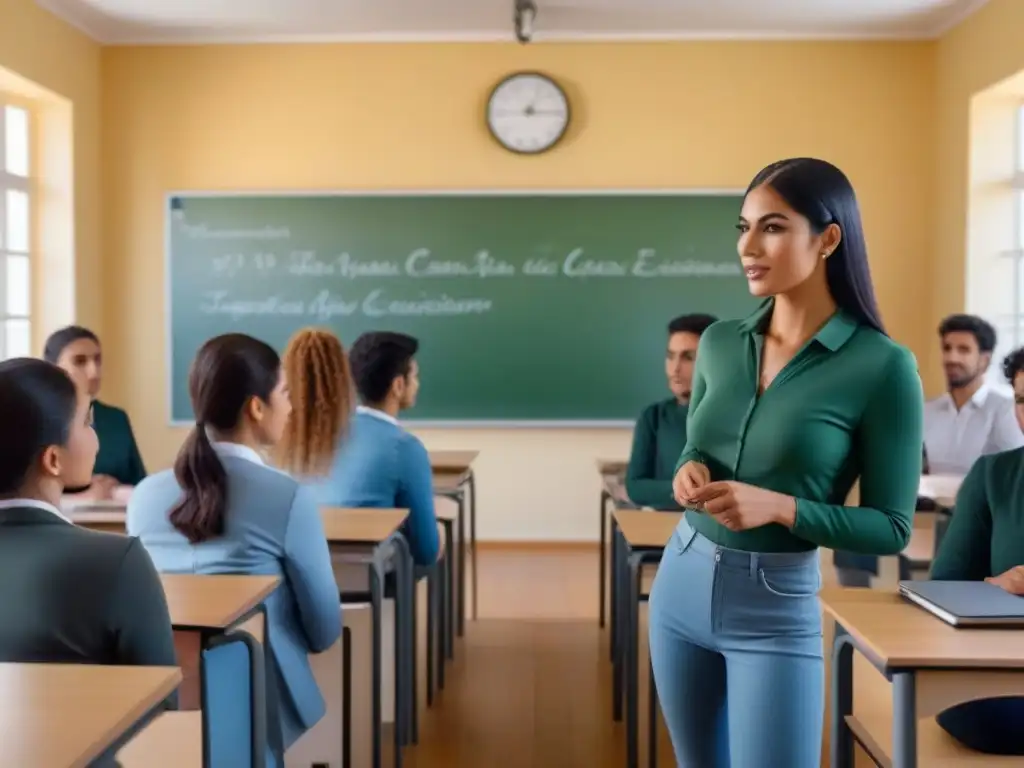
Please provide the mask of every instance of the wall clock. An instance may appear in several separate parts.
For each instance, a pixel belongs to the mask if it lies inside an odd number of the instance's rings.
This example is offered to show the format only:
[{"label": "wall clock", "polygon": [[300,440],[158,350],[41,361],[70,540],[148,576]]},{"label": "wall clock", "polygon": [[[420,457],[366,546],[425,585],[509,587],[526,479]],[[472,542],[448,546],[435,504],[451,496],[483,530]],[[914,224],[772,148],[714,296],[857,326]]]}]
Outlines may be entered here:
[{"label": "wall clock", "polygon": [[565,134],[570,121],[570,104],[564,91],[550,76],[537,72],[517,72],[506,77],[493,88],[488,101],[486,118],[488,127],[493,137],[507,150],[521,154],[538,154],[553,148]]}]

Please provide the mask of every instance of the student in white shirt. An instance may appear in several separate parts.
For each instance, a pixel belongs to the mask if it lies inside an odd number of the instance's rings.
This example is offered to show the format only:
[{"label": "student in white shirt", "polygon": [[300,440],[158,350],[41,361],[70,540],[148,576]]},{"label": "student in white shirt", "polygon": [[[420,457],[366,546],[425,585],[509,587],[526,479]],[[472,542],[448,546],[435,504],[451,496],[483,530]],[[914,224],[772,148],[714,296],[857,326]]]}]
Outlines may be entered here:
[{"label": "student in white shirt", "polygon": [[1013,400],[988,386],[984,379],[996,345],[996,330],[979,316],[951,315],[943,320],[939,328],[942,347],[942,359],[948,385],[947,393],[925,403],[924,440],[931,473],[965,475],[976,460],[982,455],[1000,452],[1024,446],[1024,434],[1014,415]]}]

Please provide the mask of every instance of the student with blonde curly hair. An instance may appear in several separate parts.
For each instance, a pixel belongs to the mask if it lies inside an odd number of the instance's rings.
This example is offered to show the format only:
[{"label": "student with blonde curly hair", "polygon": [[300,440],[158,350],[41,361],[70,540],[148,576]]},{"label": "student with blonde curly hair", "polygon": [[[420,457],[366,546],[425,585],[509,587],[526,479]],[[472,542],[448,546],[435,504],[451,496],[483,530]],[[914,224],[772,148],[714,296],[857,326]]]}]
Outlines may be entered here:
[{"label": "student with blonde curly hair", "polygon": [[289,385],[293,410],[275,455],[278,465],[296,477],[311,479],[326,476],[331,468],[335,454],[347,432],[354,407],[354,389],[348,359],[342,343],[331,331],[315,328],[304,328],[295,333],[288,342],[283,359],[283,368]]}]

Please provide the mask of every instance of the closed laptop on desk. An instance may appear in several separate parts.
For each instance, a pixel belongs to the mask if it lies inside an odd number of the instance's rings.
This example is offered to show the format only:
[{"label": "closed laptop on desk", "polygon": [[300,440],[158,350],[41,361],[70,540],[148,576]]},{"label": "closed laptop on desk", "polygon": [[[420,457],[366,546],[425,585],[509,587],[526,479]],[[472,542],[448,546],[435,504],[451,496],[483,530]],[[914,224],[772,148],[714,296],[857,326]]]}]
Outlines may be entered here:
[{"label": "closed laptop on desk", "polygon": [[900,594],[906,599],[916,604],[952,626],[965,628],[1000,627],[1024,628],[1024,598],[1013,595],[995,585],[986,582],[966,581],[901,581],[899,587]]}]

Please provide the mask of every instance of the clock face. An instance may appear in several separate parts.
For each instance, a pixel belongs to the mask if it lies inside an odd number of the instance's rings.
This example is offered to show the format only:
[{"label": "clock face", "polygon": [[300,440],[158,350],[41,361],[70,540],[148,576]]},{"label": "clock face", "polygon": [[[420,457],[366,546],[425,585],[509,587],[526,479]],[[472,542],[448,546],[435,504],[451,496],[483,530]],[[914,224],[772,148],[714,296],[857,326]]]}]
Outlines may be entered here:
[{"label": "clock face", "polygon": [[487,122],[492,135],[508,150],[524,154],[536,154],[550,149],[562,138],[568,126],[570,113],[568,100],[564,92],[551,78],[539,73],[524,72],[509,76],[495,87],[489,99],[487,110]]}]

